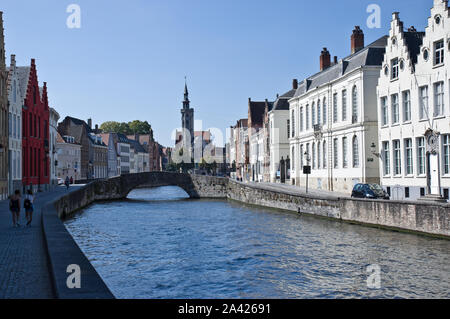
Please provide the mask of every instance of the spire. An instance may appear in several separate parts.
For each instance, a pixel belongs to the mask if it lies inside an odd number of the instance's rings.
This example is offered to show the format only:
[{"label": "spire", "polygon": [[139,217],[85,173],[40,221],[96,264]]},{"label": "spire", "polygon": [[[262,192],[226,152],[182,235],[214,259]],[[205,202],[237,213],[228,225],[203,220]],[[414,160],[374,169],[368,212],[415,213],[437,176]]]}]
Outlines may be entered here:
[{"label": "spire", "polygon": [[189,93],[188,92],[187,84],[186,75],[185,77],[185,82],[184,97],[184,101],[189,101],[188,97]]}]

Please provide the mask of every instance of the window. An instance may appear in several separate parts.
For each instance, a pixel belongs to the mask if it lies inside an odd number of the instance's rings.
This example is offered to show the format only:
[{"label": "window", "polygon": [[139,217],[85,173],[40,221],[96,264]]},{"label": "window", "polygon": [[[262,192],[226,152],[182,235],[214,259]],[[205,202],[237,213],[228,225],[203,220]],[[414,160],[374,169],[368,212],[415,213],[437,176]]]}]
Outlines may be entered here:
[{"label": "window", "polygon": [[411,107],[410,92],[409,90],[402,92],[403,104],[403,121],[406,122],[411,121]]},{"label": "window", "polygon": [[398,140],[394,140],[393,143],[393,150],[394,168],[394,174],[397,175],[401,175],[401,154],[400,141]]},{"label": "window", "polygon": [[400,59],[396,58],[391,61],[391,69],[392,67],[391,75],[391,79],[393,80],[398,79],[399,71],[399,60]]},{"label": "window", "polygon": [[410,188],[409,187],[405,187],[405,198],[409,198],[410,196]]},{"label": "window", "polygon": [[334,168],[338,168],[338,140],[336,137],[333,141],[333,148],[334,164]]},{"label": "window", "polygon": [[9,121],[9,135],[11,138],[12,134],[12,115],[10,112],[8,117]]},{"label": "window", "polygon": [[290,135],[290,121],[288,118],[287,123],[287,136],[289,139]]},{"label": "window", "polygon": [[303,131],[304,129],[303,122],[304,124],[303,119],[303,107],[300,107],[300,131]]},{"label": "window", "polygon": [[326,97],[325,99],[324,97],[322,106],[323,110],[323,121],[322,121],[324,125],[327,123],[327,112]]},{"label": "window", "polygon": [[395,94],[391,95],[391,101],[392,119],[392,124],[400,123],[399,122],[399,109],[398,98],[398,94]]},{"label": "window", "polygon": [[343,137],[342,140],[342,150],[343,164],[343,168],[347,168],[348,167],[347,154],[348,148],[347,141],[347,137]]},{"label": "window", "polygon": [[434,84],[434,117],[439,116],[444,114],[444,82],[439,82]]},{"label": "window", "polygon": [[320,124],[321,122],[321,106],[320,99],[317,103],[317,124]]},{"label": "window", "polygon": [[421,120],[424,119],[428,118],[428,86],[424,86],[419,88],[420,95],[419,96],[419,104],[420,102],[419,111],[419,117]]},{"label": "window", "polygon": [[316,167],[316,150],[315,143],[312,143],[312,169],[315,169]]},{"label": "window", "polygon": [[425,175],[425,158],[426,160],[425,153],[426,155],[425,146],[425,138],[423,137],[419,137],[421,138],[417,138],[417,153],[418,161],[417,159],[418,167],[418,175]]},{"label": "window", "polygon": [[336,92],[333,96],[333,123],[337,123],[338,119],[338,96]]},{"label": "window", "polygon": [[390,175],[390,155],[389,142],[383,142],[383,157],[384,171],[384,175],[386,176]]},{"label": "window", "polygon": [[352,94],[352,123],[354,123],[358,122],[358,93],[356,85],[353,87]]},{"label": "window", "polygon": [[292,170],[295,170],[295,149],[293,145],[291,153],[292,163]]},{"label": "window", "polygon": [[450,135],[444,135],[442,136],[443,140],[443,152],[442,150],[443,158],[443,170],[445,175],[446,175],[450,174]]},{"label": "window", "polygon": [[306,108],[306,117],[305,121],[306,125],[306,130],[310,129],[309,128],[309,105],[307,105]]},{"label": "window", "polygon": [[413,173],[413,154],[412,143],[412,139],[406,139],[404,140],[405,150],[405,163],[406,175],[412,175]]},{"label": "window", "polygon": [[421,197],[425,196],[425,188],[420,188],[420,196],[423,196]]},{"label": "window", "polygon": [[303,143],[300,147],[300,152],[299,156],[300,162],[300,168],[303,168],[304,164],[303,162],[304,152],[304,148]]},{"label": "window", "polygon": [[320,142],[318,142],[317,145],[317,168],[320,169],[321,167],[321,151]]},{"label": "window", "polygon": [[388,125],[388,112],[387,97],[383,97],[382,99],[381,97],[381,110],[382,124],[383,126]]},{"label": "window", "polygon": [[311,120],[312,120],[311,122],[312,126],[311,124],[312,128],[316,123],[315,112],[315,104],[313,101],[311,111]]},{"label": "window", "polygon": [[348,91],[344,90],[342,92],[342,121],[346,121],[347,119],[347,92]]},{"label": "window", "polygon": [[355,168],[359,167],[359,144],[357,136],[354,136],[353,139],[352,143],[353,161],[353,167]]},{"label": "window", "polygon": [[435,42],[434,46],[435,50],[435,58],[434,63],[435,65],[439,65],[444,63],[444,41],[442,40]]},{"label": "window", "polygon": [[291,118],[292,122],[292,137],[295,137],[295,110],[292,110],[292,120]]},{"label": "window", "polygon": [[323,159],[323,168],[326,169],[327,167],[327,155],[326,142],[324,141],[322,146],[323,148],[323,153],[322,151]]},{"label": "window", "polygon": [[17,99],[17,85],[15,80],[14,79],[13,86],[13,102],[16,103]]}]

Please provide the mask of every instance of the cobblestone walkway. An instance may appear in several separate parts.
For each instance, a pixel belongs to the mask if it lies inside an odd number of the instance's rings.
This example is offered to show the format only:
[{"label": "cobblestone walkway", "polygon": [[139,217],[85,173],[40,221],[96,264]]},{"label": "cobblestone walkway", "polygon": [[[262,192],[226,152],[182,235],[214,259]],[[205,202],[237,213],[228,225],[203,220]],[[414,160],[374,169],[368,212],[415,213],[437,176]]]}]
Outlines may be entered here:
[{"label": "cobblestone walkway", "polygon": [[[25,213],[22,207],[20,217],[21,228],[13,228],[11,214],[8,208],[8,201],[0,201],[0,298],[17,299],[31,299],[54,298],[53,294],[47,261],[41,222],[41,208],[47,203],[58,198],[67,192],[65,188],[60,186],[49,192],[37,194],[35,201],[35,209],[32,226],[28,228],[23,226],[26,224]],[[71,186],[71,191],[79,188],[80,186]],[[23,208],[23,198],[21,204]]]}]

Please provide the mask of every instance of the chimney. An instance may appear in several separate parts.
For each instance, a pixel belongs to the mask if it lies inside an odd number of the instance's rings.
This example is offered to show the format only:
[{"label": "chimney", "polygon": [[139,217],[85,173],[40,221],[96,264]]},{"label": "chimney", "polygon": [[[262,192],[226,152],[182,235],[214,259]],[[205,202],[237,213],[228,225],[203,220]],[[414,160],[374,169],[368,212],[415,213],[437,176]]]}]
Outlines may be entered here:
[{"label": "chimney", "polygon": [[334,64],[338,64],[338,57],[336,56],[334,56]]},{"label": "chimney", "polygon": [[35,58],[31,59],[31,66],[32,68],[35,67],[35,59],[33,59]]},{"label": "chimney", "polygon": [[364,48],[364,34],[362,30],[361,30],[359,26],[355,26],[355,28],[353,31],[351,38],[351,53],[353,54],[359,51]]},{"label": "chimney", "polygon": [[331,57],[329,51],[328,52],[327,48],[323,48],[323,51],[321,52],[320,59],[320,71],[322,71],[330,67],[331,63]]},{"label": "chimney", "polygon": [[295,79],[293,81],[293,89],[296,90],[298,89],[298,81],[299,80]]},{"label": "chimney", "polygon": [[99,127],[97,123],[95,126],[95,133],[99,133]]},{"label": "chimney", "polygon": [[87,122],[88,122],[88,126],[91,130],[92,128],[92,119],[88,119]]},{"label": "chimney", "polygon": [[414,26],[410,26],[412,27],[408,28],[408,32],[417,32],[416,28]]}]

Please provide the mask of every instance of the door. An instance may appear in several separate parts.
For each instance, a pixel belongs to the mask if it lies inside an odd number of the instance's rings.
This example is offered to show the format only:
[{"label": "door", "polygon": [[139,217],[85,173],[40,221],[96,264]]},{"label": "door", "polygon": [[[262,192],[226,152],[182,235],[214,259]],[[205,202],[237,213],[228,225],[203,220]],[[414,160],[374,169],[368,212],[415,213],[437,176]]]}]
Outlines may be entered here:
[{"label": "door", "polygon": [[435,195],[440,195],[439,182],[439,157],[438,153],[434,153],[436,154],[429,154],[429,176],[430,194]]}]

